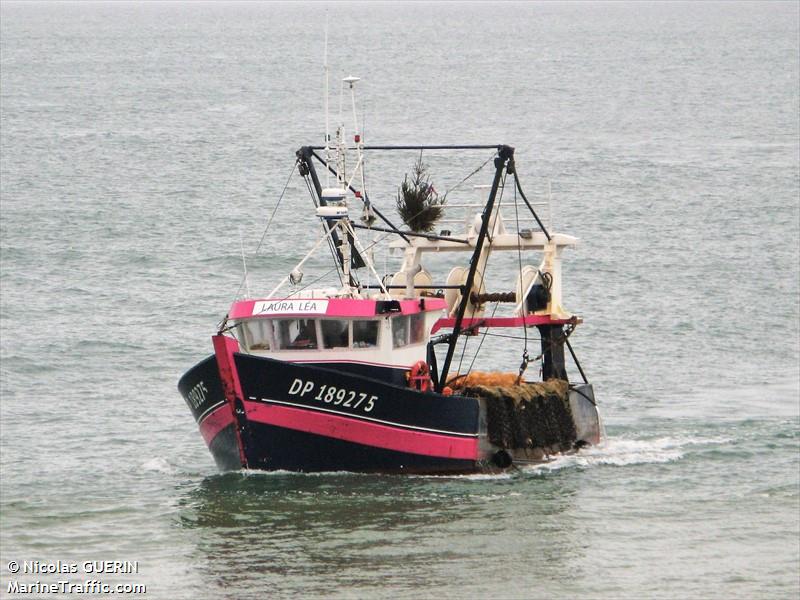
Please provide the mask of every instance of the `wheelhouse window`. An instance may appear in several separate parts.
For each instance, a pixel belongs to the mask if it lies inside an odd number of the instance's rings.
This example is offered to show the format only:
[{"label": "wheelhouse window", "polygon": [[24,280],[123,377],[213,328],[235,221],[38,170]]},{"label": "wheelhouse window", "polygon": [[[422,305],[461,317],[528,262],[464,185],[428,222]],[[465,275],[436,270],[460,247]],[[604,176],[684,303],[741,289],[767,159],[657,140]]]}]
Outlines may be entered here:
[{"label": "wheelhouse window", "polygon": [[248,351],[257,350],[270,350],[273,345],[273,329],[271,321],[263,319],[249,319],[241,323],[240,330],[240,340]]},{"label": "wheelhouse window", "polygon": [[410,344],[416,344],[425,341],[425,313],[416,313],[409,316],[410,324]]},{"label": "wheelhouse window", "polygon": [[392,330],[393,348],[399,348],[408,345],[408,316],[398,316],[392,318]]},{"label": "wheelhouse window", "polygon": [[349,320],[321,319],[320,324],[323,346],[325,349],[336,348],[346,348],[350,346],[349,335]]},{"label": "wheelhouse window", "polygon": [[376,320],[353,320],[353,348],[363,348],[376,347],[378,344],[378,335],[380,322]]},{"label": "wheelhouse window", "polygon": [[424,313],[418,313],[407,316],[398,316],[392,318],[392,330],[393,348],[399,348],[411,344],[416,344],[424,342],[426,337],[425,326],[425,317]]},{"label": "wheelhouse window", "polygon": [[278,348],[282,350],[291,350],[314,349],[318,348],[317,339],[316,324],[314,319],[285,319],[276,321]]}]

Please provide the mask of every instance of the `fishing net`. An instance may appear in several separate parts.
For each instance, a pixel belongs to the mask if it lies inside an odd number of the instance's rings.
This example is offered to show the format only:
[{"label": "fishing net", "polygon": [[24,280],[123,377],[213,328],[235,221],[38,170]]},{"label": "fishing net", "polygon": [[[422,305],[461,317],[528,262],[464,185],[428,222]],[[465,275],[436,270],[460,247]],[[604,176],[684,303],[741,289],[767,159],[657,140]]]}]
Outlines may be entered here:
[{"label": "fishing net", "polygon": [[[493,445],[506,449],[529,449],[540,448],[550,452],[565,451],[572,448],[577,438],[576,430],[569,402],[569,384],[562,380],[550,380],[545,382],[504,385],[468,385],[461,388],[458,394],[486,400],[488,438]],[[516,379],[514,374],[490,374],[495,375],[508,375]]]},{"label": "fishing net", "polygon": [[473,371],[465,375],[459,375],[454,377],[448,381],[447,385],[454,389],[458,389],[477,386],[516,386],[518,379],[518,375],[513,373]]}]

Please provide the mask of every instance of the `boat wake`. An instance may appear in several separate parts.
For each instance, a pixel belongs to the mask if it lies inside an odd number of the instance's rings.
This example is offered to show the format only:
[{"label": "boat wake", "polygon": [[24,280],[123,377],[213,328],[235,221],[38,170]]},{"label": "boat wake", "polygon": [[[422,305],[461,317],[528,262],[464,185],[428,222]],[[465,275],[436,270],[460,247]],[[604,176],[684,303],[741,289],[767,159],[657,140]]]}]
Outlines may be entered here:
[{"label": "boat wake", "polygon": [[139,465],[139,469],[144,472],[153,472],[168,475],[174,475],[179,473],[179,468],[168,461],[168,460],[162,457],[155,457]]},{"label": "boat wake", "polygon": [[682,459],[690,447],[723,444],[730,442],[731,438],[663,437],[648,440],[617,438],[608,438],[600,445],[584,449],[577,454],[558,456],[546,463],[521,467],[521,472],[528,474],[539,474],[543,472],[556,471],[568,468],[587,468],[595,466],[625,466],[647,464],[669,463]]}]

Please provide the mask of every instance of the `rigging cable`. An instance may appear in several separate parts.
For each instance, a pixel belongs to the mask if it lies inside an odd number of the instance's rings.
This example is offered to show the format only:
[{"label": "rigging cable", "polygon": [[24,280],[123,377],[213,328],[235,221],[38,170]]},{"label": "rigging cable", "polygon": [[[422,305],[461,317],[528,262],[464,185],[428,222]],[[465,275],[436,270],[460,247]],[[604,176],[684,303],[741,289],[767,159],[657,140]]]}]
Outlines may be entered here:
[{"label": "rigging cable", "polygon": [[[486,270],[493,242],[493,238],[489,229],[492,227],[487,227],[487,236],[489,241],[486,258],[481,275],[481,282],[478,292],[480,294],[486,283],[483,274]],[[500,187],[500,194],[497,203],[497,219],[503,219],[500,211],[501,207],[507,174],[504,172],[502,184]],[[457,377],[460,373],[461,367],[465,354],[468,340],[470,336],[466,336],[456,372]],[[477,355],[483,343],[482,339],[470,365],[470,368],[465,375],[469,373]],[[474,320],[474,316],[480,305],[474,304],[469,318]],[[491,225],[492,214],[488,214],[486,217]],[[465,290],[464,294],[471,293],[471,290]],[[495,304],[495,311],[499,304]],[[480,256],[476,259],[480,262]]]},{"label": "rigging cable", "polygon": [[[518,210],[517,187],[515,184],[514,193],[514,203],[517,237],[518,265],[518,274],[520,285],[520,296],[519,300],[522,314],[524,339],[524,345],[521,364],[517,382],[519,384],[529,361],[528,356],[528,342],[526,316],[527,316],[527,310],[524,285],[522,274],[521,240]],[[513,173],[516,181],[516,172],[515,165],[513,165]]]},{"label": "rigging cable", "polygon": [[[467,370],[466,375],[469,375],[480,351],[485,339],[489,332],[490,327],[486,326],[485,328],[477,349]],[[490,319],[493,318],[500,303],[496,302]]]},{"label": "rigging cable", "polygon": [[[332,268],[327,271],[322,275],[304,286],[296,290],[290,294],[287,298],[288,299],[311,286],[320,281],[329,275],[335,270],[338,270],[338,260],[336,266]],[[381,238],[376,240],[371,244],[365,248],[364,247],[365,252],[369,250],[391,234],[386,234]]]},{"label": "rigging cable", "polygon": [[335,270],[339,271],[338,270],[338,261],[337,264],[334,268],[330,269],[322,275],[301,288],[297,289],[287,296],[287,299],[291,298],[298,293],[306,289],[312,285],[323,279],[329,275]]},{"label": "rigging cable", "polygon": [[293,165],[289,175],[277,202],[271,214],[268,222],[263,232],[253,256],[257,255],[261,247],[270,228],[276,213],[279,207],[291,180],[294,174],[294,170],[299,162],[299,157]]},{"label": "rigging cable", "polygon": [[523,191],[520,184],[519,179],[515,169],[514,173],[515,189],[518,190],[526,205],[532,214],[537,223],[542,231],[546,237],[548,241],[551,241],[551,236],[540,219],[538,215],[531,204],[528,200]]},{"label": "rigging cable", "polygon": [[505,334],[495,333],[488,333],[486,334],[492,337],[500,337],[508,339],[522,340],[526,339],[524,337]]},{"label": "rigging cable", "polygon": [[469,179],[480,171],[497,155],[494,151],[488,159],[458,183],[445,191],[444,195],[445,199],[449,193],[459,187]]}]

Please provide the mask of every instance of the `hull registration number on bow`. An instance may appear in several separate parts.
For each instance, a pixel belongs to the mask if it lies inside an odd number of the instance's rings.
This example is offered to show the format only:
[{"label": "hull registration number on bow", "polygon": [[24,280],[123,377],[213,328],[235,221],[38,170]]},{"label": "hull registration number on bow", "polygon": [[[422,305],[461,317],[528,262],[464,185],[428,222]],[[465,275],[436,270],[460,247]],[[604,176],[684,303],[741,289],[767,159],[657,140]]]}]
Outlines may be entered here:
[{"label": "hull registration number on bow", "polygon": [[329,385],[322,385],[318,387],[314,382],[295,378],[288,390],[288,395],[302,398],[310,396],[317,401],[327,404],[362,410],[366,412],[372,411],[378,398],[377,396]]}]

